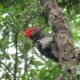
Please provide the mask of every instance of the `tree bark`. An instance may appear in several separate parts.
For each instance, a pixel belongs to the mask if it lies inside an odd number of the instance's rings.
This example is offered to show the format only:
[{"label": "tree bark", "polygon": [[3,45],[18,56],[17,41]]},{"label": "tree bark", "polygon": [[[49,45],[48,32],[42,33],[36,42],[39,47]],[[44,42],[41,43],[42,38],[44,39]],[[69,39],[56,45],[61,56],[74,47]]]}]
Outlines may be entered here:
[{"label": "tree bark", "polygon": [[[64,18],[61,11],[56,2],[56,0],[40,0],[41,3],[43,7],[45,12],[47,13],[49,22],[52,28],[55,33],[55,40],[57,43],[58,48],[59,52],[59,62],[61,66],[61,67],[64,71],[67,76],[69,73],[70,78],[69,76],[69,80],[76,80],[76,63],[77,65],[76,55],[74,54],[76,54],[75,50],[73,46],[73,43],[70,31],[68,26],[64,19]],[[63,79],[61,78],[59,79],[59,78],[55,80],[65,80],[65,78]]]}]

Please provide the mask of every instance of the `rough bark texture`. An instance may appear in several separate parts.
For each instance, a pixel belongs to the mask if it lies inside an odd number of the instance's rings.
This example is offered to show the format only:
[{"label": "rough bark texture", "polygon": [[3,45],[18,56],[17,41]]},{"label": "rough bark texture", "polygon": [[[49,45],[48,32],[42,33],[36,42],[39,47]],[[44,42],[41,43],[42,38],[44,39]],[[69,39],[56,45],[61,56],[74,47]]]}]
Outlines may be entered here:
[{"label": "rough bark texture", "polygon": [[[52,28],[55,33],[55,40],[57,43],[58,48],[59,52],[59,61],[61,65],[61,67],[65,72],[65,73],[70,75],[69,80],[76,80],[75,76],[76,74],[76,66],[77,60],[76,62],[76,57],[75,53],[76,53],[74,48],[72,44],[73,43],[71,38],[71,34],[69,30],[69,28],[66,22],[65,21],[61,11],[57,4],[55,0],[40,0],[40,1],[43,6],[44,10],[48,15],[48,19],[50,24]],[[55,80],[66,80],[64,78],[62,79],[63,78],[59,78]]]}]

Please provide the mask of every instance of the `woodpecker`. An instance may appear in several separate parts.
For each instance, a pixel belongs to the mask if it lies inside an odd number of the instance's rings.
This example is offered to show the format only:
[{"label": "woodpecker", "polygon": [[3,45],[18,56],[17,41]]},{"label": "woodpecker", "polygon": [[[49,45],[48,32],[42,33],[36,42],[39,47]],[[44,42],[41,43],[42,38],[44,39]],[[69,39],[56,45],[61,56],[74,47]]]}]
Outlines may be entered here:
[{"label": "woodpecker", "polygon": [[53,37],[49,36],[44,36],[44,34],[41,34],[41,33],[44,28],[44,27],[39,28],[35,27],[31,27],[33,28],[30,28],[24,31],[24,33],[25,37],[29,39],[35,41],[33,42],[37,43],[37,48],[41,54],[41,55],[45,55],[44,56],[57,62],[58,62],[59,55],[58,52],[58,48],[56,42]]}]

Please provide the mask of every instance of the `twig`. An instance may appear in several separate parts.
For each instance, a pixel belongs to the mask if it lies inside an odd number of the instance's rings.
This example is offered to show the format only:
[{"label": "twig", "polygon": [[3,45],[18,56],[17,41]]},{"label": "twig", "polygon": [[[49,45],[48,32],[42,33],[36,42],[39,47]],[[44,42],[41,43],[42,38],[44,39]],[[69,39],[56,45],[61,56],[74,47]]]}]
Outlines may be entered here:
[{"label": "twig", "polygon": [[0,60],[0,63],[7,69],[9,73],[11,73],[12,76],[14,76],[14,75],[8,67]]}]

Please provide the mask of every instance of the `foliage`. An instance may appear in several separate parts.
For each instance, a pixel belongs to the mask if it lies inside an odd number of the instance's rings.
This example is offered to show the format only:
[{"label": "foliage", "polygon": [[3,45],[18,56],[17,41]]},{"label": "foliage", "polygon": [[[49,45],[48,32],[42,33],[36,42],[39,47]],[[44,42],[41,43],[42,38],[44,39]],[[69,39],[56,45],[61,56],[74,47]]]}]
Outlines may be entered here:
[{"label": "foliage", "polygon": [[[48,60],[44,57],[41,56],[36,49],[33,49],[33,47],[35,48],[32,42],[26,39],[23,34],[23,31],[29,27],[34,26],[38,26],[36,27],[42,26],[48,23],[47,17],[45,13],[43,12],[43,8],[41,6],[39,1],[35,0],[0,0],[0,79],[10,80],[14,79],[14,77],[15,71],[14,73],[15,67],[15,63],[17,63],[16,71],[17,75],[17,80],[51,80],[53,79],[60,74],[63,73],[59,68],[56,63],[48,59]],[[73,37],[74,42],[79,43],[80,41],[80,9],[79,11],[80,4],[79,0],[57,0],[57,1],[60,6],[60,7],[65,8],[61,11],[63,11],[63,14],[66,20],[69,24]],[[45,31],[49,32],[50,31],[49,24],[45,30]],[[17,55],[16,54],[16,50],[18,54]],[[17,39],[16,37],[17,34]],[[17,60],[16,57],[16,56],[17,56]]]}]

